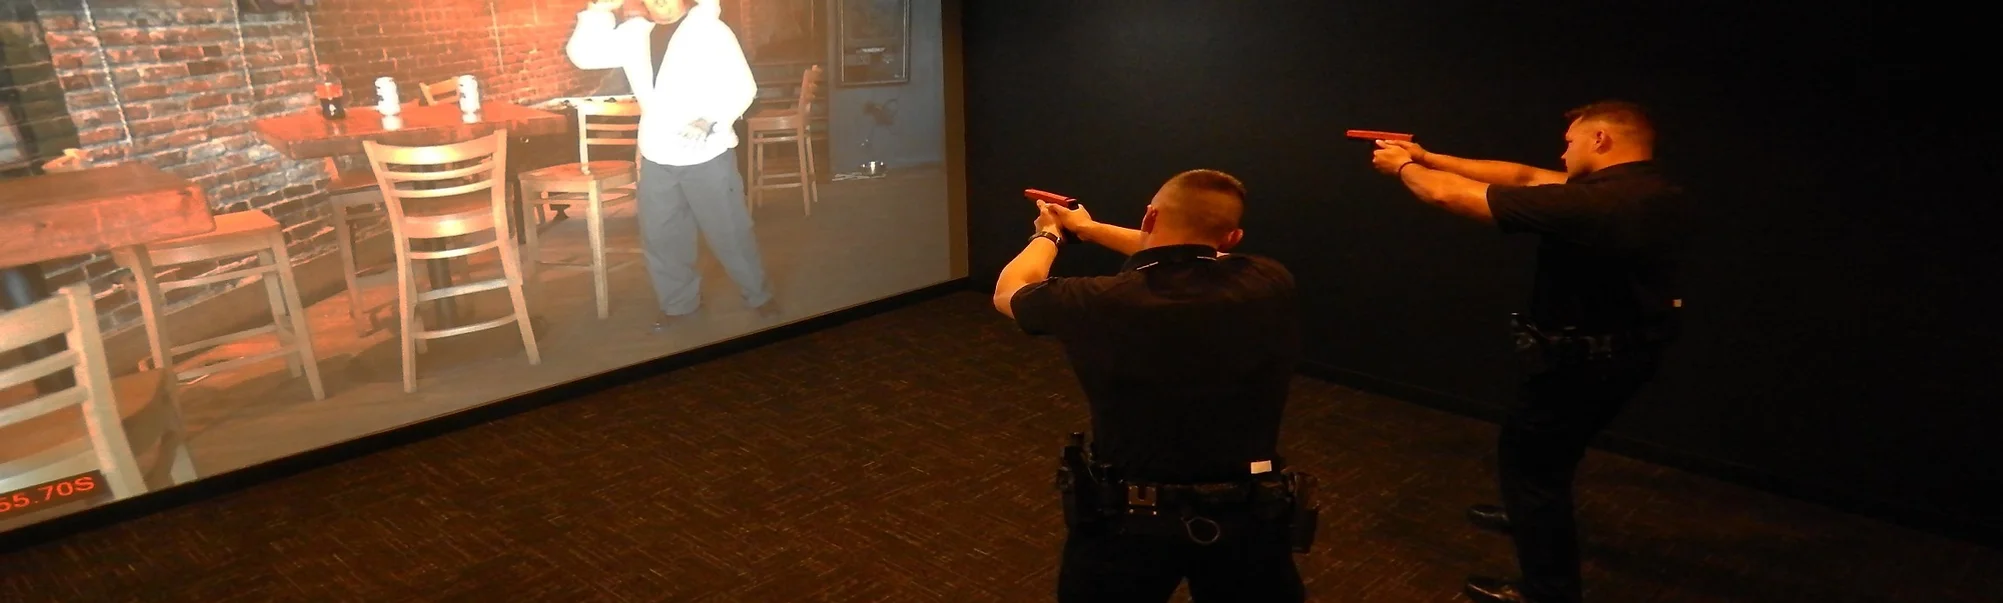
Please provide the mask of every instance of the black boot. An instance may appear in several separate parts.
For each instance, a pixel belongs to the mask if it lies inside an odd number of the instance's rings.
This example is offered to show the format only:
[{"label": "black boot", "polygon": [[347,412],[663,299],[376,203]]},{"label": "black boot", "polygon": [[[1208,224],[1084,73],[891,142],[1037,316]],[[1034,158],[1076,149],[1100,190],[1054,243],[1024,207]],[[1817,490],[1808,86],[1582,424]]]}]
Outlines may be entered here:
[{"label": "black boot", "polygon": [[1480,529],[1503,534],[1508,534],[1511,526],[1509,517],[1506,511],[1501,507],[1493,505],[1475,505],[1467,509],[1466,514],[1468,521]]},{"label": "black boot", "polygon": [[1471,600],[1483,603],[1533,603],[1523,596],[1515,583],[1505,580],[1481,576],[1474,576],[1469,578],[1465,584],[1464,592]]}]

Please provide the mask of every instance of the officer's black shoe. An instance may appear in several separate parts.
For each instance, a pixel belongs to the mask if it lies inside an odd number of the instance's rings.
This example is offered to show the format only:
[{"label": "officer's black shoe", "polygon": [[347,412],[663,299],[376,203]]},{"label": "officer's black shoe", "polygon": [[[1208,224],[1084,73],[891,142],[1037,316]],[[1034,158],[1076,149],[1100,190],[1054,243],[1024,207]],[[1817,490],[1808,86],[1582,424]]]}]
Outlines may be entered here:
[{"label": "officer's black shoe", "polygon": [[1481,576],[1472,576],[1466,582],[1464,592],[1471,600],[1484,603],[1534,603],[1521,594],[1515,583],[1505,580]]},{"label": "officer's black shoe", "polygon": [[1480,529],[1505,534],[1510,531],[1510,520],[1508,514],[1503,508],[1493,505],[1474,505],[1467,509],[1466,514],[1468,521]]}]

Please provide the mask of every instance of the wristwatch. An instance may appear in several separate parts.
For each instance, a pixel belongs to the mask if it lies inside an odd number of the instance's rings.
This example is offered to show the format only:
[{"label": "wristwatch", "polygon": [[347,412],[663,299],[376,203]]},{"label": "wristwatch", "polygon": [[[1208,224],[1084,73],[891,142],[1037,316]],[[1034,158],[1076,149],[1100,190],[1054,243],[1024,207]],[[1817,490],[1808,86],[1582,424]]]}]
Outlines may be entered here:
[{"label": "wristwatch", "polygon": [[1042,238],[1047,238],[1055,245],[1061,247],[1063,243],[1062,237],[1050,232],[1044,231],[1039,231],[1029,239],[1032,243],[1035,239]]}]

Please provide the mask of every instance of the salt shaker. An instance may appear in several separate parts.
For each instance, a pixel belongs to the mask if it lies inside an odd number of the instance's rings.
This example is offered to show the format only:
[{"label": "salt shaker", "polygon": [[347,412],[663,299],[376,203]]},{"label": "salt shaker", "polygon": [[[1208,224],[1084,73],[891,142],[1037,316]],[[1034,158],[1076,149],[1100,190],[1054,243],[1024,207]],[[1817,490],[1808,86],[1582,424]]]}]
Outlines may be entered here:
[{"label": "salt shaker", "polygon": [[459,104],[463,114],[472,115],[479,113],[481,107],[478,83],[472,75],[463,75],[458,78]]},{"label": "salt shaker", "polygon": [[401,107],[396,82],[390,77],[384,76],[375,79],[375,86],[378,102],[376,107],[381,114],[387,117],[397,116],[400,112]]}]

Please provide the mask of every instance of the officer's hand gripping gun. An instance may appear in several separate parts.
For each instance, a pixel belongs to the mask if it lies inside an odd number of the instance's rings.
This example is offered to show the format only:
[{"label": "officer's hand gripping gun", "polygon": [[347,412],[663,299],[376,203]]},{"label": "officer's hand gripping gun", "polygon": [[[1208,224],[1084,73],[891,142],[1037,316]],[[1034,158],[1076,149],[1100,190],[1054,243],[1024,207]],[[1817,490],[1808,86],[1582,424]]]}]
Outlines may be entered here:
[{"label": "officer's hand gripping gun", "polygon": [[[1024,189],[1024,197],[1033,201],[1038,201],[1062,206],[1068,209],[1077,209],[1079,201],[1075,198],[1037,189]],[[1075,243],[1079,241],[1077,234],[1065,229],[1060,229],[1065,243]]]}]

